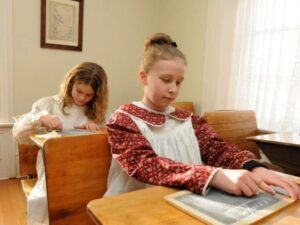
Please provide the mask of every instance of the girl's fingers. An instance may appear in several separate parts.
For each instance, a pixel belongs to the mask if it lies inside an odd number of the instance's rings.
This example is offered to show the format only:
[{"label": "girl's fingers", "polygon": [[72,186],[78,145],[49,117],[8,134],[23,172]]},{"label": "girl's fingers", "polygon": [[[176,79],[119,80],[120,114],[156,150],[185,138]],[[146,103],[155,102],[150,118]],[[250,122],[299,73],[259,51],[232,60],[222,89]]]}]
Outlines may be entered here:
[{"label": "girl's fingers", "polygon": [[288,181],[292,187],[295,191],[298,196],[300,197],[300,188],[299,183],[298,185],[295,181],[289,180]]},{"label": "girl's fingers", "polygon": [[275,194],[275,192],[272,187],[273,186],[271,186],[267,184],[266,184],[263,180],[259,186],[261,190],[262,189],[264,191],[273,195]]},{"label": "girl's fingers", "polygon": [[100,127],[96,124],[93,122],[87,122],[86,124],[74,126],[75,129],[85,129],[91,131],[96,131],[100,129]]},{"label": "girl's fingers", "polygon": [[96,131],[96,126],[95,126],[91,124],[89,125],[87,125],[87,130],[92,131]]},{"label": "girl's fingers", "polygon": [[51,120],[52,120],[53,125],[53,129],[62,129],[62,123],[60,119],[56,116],[52,116]]},{"label": "girl's fingers", "polygon": [[250,176],[246,181],[245,183],[247,186],[250,192],[247,193],[249,194],[244,193],[248,196],[251,196],[257,193],[259,189],[259,185],[262,181],[262,179],[256,180],[258,179],[253,179],[253,176]]},{"label": "girl's fingers", "polygon": [[285,189],[289,194],[292,199],[297,200],[298,198],[300,193],[299,186],[292,181],[290,180],[285,180],[284,182],[280,182],[279,185],[281,187]]},{"label": "girl's fingers", "polygon": [[49,129],[62,129],[62,123],[60,119],[56,116],[45,115],[40,118],[40,121],[43,125],[44,126]]},{"label": "girl's fingers", "polygon": [[90,128],[89,130],[95,131],[99,130],[99,126],[95,124],[93,124]]},{"label": "girl's fingers", "polygon": [[246,183],[242,183],[241,186],[241,190],[244,195],[250,197],[256,194],[257,193],[258,187],[256,191],[253,190],[256,188],[250,187],[252,186]]},{"label": "girl's fingers", "polygon": [[51,119],[47,119],[47,121],[46,119],[44,124],[47,128],[52,129],[53,129],[53,123]]},{"label": "girl's fingers", "polygon": [[[286,179],[280,179],[280,176],[279,179],[276,180],[276,182],[271,183],[272,185],[277,186],[286,190],[290,197],[295,200],[298,199],[300,193],[300,189],[298,185],[294,182],[292,180]],[[273,186],[268,185],[264,182],[261,186],[260,184],[261,189],[262,189],[267,192],[273,194],[275,194],[275,192],[272,187]]]}]

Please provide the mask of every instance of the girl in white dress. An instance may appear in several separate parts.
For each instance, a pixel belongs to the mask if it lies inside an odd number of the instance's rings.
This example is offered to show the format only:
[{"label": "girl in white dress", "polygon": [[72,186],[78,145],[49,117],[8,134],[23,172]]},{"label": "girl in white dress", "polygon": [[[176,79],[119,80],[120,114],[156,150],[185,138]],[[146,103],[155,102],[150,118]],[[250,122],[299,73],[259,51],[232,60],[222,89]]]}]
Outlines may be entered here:
[{"label": "girl in white dress", "polygon": [[[54,96],[44,97],[34,103],[30,112],[19,117],[15,123],[13,129],[13,135],[18,142],[23,143],[32,143],[28,136],[34,133],[41,133],[52,130],[84,129],[94,131],[99,129],[105,121],[105,116],[107,108],[108,98],[107,75],[102,67],[94,63],[89,62],[85,62],[74,66],[66,75],[61,85],[59,94]],[[37,157],[37,166],[38,181],[30,194],[27,201],[27,225],[40,225],[49,224],[48,215],[45,175],[44,164],[40,150]]]}]

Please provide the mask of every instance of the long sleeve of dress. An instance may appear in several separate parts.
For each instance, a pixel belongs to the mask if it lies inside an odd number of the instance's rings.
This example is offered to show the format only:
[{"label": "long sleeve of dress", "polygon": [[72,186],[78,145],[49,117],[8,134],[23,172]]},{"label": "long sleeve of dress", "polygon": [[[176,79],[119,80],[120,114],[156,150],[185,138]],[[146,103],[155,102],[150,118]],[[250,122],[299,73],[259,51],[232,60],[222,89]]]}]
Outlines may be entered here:
[{"label": "long sleeve of dress", "polygon": [[233,144],[228,143],[222,140],[218,134],[210,127],[202,117],[196,116],[192,116],[192,122],[195,132],[201,151],[201,156],[206,165],[209,165],[218,167],[234,169],[238,169],[242,168],[243,164],[251,160],[257,160],[256,156],[252,152],[248,151],[243,151]]},{"label": "long sleeve of dress", "polygon": [[198,141],[201,152],[201,156],[205,165],[197,165],[177,162],[167,158],[158,156],[146,138],[141,133],[137,126],[128,115],[120,112],[115,112],[107,125],[113,157],[116,159],[128,176],[132,177],[142,182],[151,184],[178,187],[184,187],[196,193],[204,193],[209,182],[212,178],[218,167],[229,168],[241,168],[245,162],[255,159],[255,155],[248,151],[241,151],[237,146],[224,142],[213,130],[202,117],[196,116],[192,116],[192,123],[196,137]]},{"label": "long sleeve of dress", "polygon": [[41,116],[43,115],[52,114],[53,103],[53,99],[50,97],[44,97],[35,102],[32,106],[32,108],[30,112],[22,115],[18,118],[16,120],[13,127],[13,137],[20,142],[30,142],[28,136],[34,133],[39,133],[43,131],[38,121]]}]

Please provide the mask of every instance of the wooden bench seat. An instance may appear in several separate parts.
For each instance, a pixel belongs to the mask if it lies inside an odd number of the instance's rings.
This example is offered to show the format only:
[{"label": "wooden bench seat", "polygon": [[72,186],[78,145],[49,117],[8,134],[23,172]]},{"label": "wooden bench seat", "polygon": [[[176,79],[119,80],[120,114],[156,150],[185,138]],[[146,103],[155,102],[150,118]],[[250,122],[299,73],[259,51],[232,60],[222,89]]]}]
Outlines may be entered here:
[{"label": "wooden bench seat", "polygon": [[37,155],[40,148],[34,144],[30,144],[18,143],[19,159],[19,176],[23,178],[21,181],[21,185],[23,190],[26,197],[27,199],[35,184],[37,180],[35,177],[37,176],[36,168],[36,165]]},{"label": "wooden bench seat", "polygon": [[28,197],[31,192],[37,181],[37,179],[35,178],[31,178],[33,179],[25,179],[21,180],[21,182],[22,188],[26,197],[27,199]]},{"label": "wooden bench seat", "polygon": [[19,159],[19,168],[20,176],[23,177],[30,177],[28,178],[37,177],[36,166],[37,155],[40,148],[36,145],[32,144],[28,144],[18,143]]}]

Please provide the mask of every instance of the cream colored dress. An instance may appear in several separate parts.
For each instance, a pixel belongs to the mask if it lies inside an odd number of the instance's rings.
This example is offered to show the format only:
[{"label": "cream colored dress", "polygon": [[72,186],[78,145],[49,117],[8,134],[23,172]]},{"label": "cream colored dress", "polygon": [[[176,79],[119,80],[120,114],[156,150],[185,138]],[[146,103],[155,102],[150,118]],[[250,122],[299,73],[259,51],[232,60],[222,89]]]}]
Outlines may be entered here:
[{"label": "cream colored dress", "polygon": [[[46,131],[41,127],[38,119],[43,115],[54,115],[58,116],[61,120],[63,125],[63,129],[74,129],[74,126],[79,125],[85,124],[88,120],[84,113],[85,107],[81,107],[74,105],[66,108],[66,112],[70,115],[64,115],[59,107],[59,98],[56,94],[56,96],[46,97],[42,98],[34,103],[30,112],[21,116],[17,120],[14,125],[13,130],[13,135],[17,141],[24,143],[31,143],[28,135],[35,133],[41,133]],[[40,225],[49,224],[48,215],[48,211],[46,189],[45,172],[43,158],[41,149],[38,153],[37,162],[37,166],[38,180],[35,186],[29,196],[27,202],[27,225]]]}]

